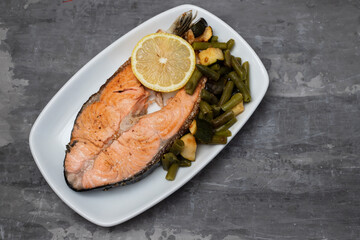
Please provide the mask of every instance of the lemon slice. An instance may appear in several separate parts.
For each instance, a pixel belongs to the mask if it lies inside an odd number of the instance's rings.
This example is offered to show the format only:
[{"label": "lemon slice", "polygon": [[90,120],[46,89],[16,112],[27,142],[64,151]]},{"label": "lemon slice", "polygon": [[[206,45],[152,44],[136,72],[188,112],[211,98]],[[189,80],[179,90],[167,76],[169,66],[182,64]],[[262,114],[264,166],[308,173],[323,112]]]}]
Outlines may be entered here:
[{"label": "lemon slice", "polygon": [[194,51],[191,45],[187,41],[176,35],[165,33],[155,33],[146,36],[139,41],[132,52],[131,63],[133,72],[140,82],[145,86],[153,90],[163,92],[171,92],[182,88],[190,78],[195,68],[196,59]]}]

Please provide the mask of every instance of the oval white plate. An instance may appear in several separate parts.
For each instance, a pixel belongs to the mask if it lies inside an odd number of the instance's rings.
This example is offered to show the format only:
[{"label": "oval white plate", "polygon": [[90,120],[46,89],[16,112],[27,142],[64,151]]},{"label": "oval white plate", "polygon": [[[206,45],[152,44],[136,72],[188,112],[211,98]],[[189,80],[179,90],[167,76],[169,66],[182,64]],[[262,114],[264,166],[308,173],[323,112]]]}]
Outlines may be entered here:
[{"label": "oval white plate", "polygon": [[223,149],[225,145],[206,146],[202,145],[198,148],[197,159],[190,168],[181,168],[174,182],[165,181],[165,172],[160,167],[147,177],[137,183],[122,187],[113,188],[109,191],[74,192],[65,184],[63,172],[63,162],[65,154],[65,146],[69,140],[75,117],[83,104],[93,93],[97,92],[99,88],[130,56],[135,45],[143,36],[155,32],[159,29],[167,29],[177,16],[188,10],[198,11],[198,17],[204,17],[213,28],[220,41],[226,41],[232,37],[237,43],[232,51],[234,55],[239,56],[250,63],[250,71],[252,102],[245,105],[245,111],[238,117],[238,121],[231,129],[234,135],[239,131],[253,113],[264,96],[269,84],[268,75],[261,61],[253,50],[238,33],[216,16],[205,10],[193,5],[181,5],[160,14],[145,22],[129,32],[109,46],[90,61],[75,74],[59,91],[46,106],[37,119],[32,128],[29,141],[31,150],[36,163],[47,182],[54,191],[69,207],[88,220],[100,226],[112,226],[123,222],[141,213],[167,197],[186,183],[202,169]]}]

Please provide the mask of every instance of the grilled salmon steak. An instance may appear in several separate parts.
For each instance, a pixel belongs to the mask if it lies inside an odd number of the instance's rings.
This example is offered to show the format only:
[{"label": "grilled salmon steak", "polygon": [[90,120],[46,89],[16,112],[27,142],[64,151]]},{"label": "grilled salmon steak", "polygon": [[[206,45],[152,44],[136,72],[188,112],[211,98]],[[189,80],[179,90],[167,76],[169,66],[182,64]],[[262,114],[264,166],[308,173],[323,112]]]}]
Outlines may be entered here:
[{"label": "grilled salmon steak", "polygon": [[[187,95],[184,89],[179,90],[173,98],[159,111],[146,115],[150,94],[137,79],[133,73],[129,60],[123,64],[113,76],[107,80],[97,93],[93,94],[81,109],[76,118],[69,143],[66,147],[66,153],[64,163],[64,173],[66,182],[73,190],[80,191],[125,184],[137,181],[148,174],[157,166],[162,154],[169,150],[173,142],[186,131],[197,113],[200,100],[200,93],[206,82],[206,78],[201,79],[193,95]],[[194,17],[191,10],[180,15],[166,32],[181,36],[189,29]]]},{"label": "grilled salmon steak", "polygon": [[156,166],[162,154],[169,149],[174,140],[182,135],[196,115],[200,98],[200,93],[205,84],[205,79],[202,79],[193,95],[188,95],[184,89],[179,90],[175,96],[168,101],[167,105],[157,112],[145,115],[149,93],[144,88],[132,73],[130,63],[126,62],[100,89],[98,93],[94,94],[84,105],[76,118],[70,141],[67,148],[64,164],[66,181],[71,188],[78,191],[121,184],[137,181]]},{"label": "grilled salmon steak", "polygon": [[66,154],[64,164],[66,180],[72,186],[77,184],[75,181],[78,175],[86,170],[93,159],[101,153],[111,142],[125,131],[136,122],[136,117],[145,113],[147,109],[147,102],[149,94],[133,74],[131,68],[130,61],[127,61],[100,89],[97,93],[91,96],[88,101],[84,104],[75,121],[71,136],[70,142],[67,146]]}]

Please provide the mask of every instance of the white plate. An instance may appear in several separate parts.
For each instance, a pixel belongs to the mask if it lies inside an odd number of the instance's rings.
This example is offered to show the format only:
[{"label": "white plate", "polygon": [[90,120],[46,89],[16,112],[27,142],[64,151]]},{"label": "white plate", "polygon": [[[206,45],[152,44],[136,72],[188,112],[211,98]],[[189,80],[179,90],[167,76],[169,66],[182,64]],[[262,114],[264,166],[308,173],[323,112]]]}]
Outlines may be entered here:
[{"label": "white plate", "polygon": [[210,162],[224,147],[224,145],[206,146],[199,146],[197,154],[197,159],[190,168],[181,168],[175,180],[171,182],[165,180],[165,172],[160,167],[147,177],[137,183],[122,187],[113,188],[109,191],[103,191],[75,192],[66,185],[63,173],[63,162],[65,154],[65,146],[69,140],[75,117],[83,104],[93,93],[97,92],[99,88],[129,57],[134,46],[143,36],[155,32],[159,29],[167,29],[177,16],[190,9],[198,11],[198,17],[204,17],[213,28],[220,41],[226,41],[232,37],[237,43],[232,51],[234,55],[239,56],[250,63],[250,71],[252,102],[245,105],[245,111],[238,117],[238,121],[231,129],[234,135],[240,130],[255,110],[262,99],[268,87],[269,81],[268,75],[261,61],[253,50],[238,33],[216,16],[205,10],[193,5],[181,5],[157,15],[129,32],[109,46],[90,61],[75,74],[59,91],[51,100],[40,114],[33,126],[30,135],[30,147],[35,161],[44,177],[52,189],[69,207],[88,220],[100,226],[112,226],[123,222],[141,213],[161,201],[185,184]]}]

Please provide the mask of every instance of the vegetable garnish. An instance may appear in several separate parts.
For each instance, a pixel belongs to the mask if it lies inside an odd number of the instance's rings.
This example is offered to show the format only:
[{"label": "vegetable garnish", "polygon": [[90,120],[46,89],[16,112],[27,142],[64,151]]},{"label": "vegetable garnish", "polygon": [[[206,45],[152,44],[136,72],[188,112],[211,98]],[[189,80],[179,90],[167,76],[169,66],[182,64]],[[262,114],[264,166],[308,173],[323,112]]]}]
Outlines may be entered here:
[{"label": "vegetable garnish", "polygon": [[[196,155],[197,144],[227,144],[227,138],[233,135],[229,129],[237,122],[236,116],[244,111],[244,104],[251,101],[249,77],[249,62],[242,63],[241,57],[236,57],[231,54],[231,50],[235,46],[235,42],[232,38],[226,42],[218,42],[218,36],[213,36],[213,29],[207,25],[205,19],[201,18],[198,22],[193,25],[190,30],[184,34],[185,39],[191,44],[196,53],[197,61],[196,68],[185,87],[186,93],[192,95],[197,86],[199,81],[203,76],[207,77],[206,89],[202,89],[201,94],[201,100],[199,104],[200,111],[189,127],[189,132],[184,135],[181,139],[176,140],[171,148],[169,153],[164,154],[163,161],[163,168],[168,171],[166,178],[168,180],[174,180],[179,167],[190,166],[192,161],[195,161]],[[177,140],[182,142],[181,149],[179,143]]]}]

